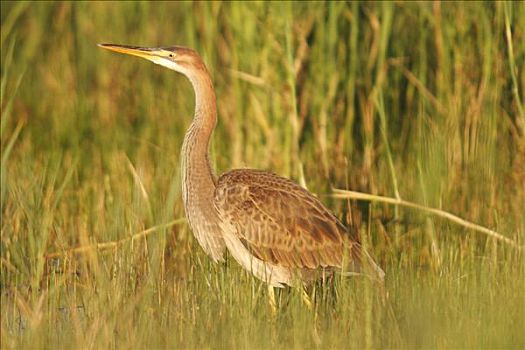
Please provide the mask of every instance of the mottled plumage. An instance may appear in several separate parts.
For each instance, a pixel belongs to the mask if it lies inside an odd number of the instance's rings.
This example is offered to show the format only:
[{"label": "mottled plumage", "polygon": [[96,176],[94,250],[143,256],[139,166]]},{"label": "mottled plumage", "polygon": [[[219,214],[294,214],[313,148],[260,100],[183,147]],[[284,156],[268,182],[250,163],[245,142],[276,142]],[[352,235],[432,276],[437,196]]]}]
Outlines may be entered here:
[{"label": "mottled plumage", "polygon": [[230,240],[238,240],[243,246],[227,245],[235,258],[235,247],[245,250],[252,255],[249,265],[243,267],[254,270],[255,259],[265,263],[277,270],[269,273],[265,270],[260,277],[275,285],[286,284],[293,284],[294,277],[304,281],[338,270],[360,272],[365,261],[373,274],[379,278],[383,278],[383,272],[363,250],[356,239],[352,239],[340,221],[325,208],[321,202],[305,189],[290,180],[265,171],[246,169],[237,169],[224,174],[219,178],[215,192],[214,201],[224,232],[230,235]]},{"label": "mottled plumage", "polygon": [[273,286],[292,285],[298,282],[307,283],[334,271],[347,272],[362,272],[381,280],[385,274],[363,249],[354,235],[350,235],[340,221],[325,208],[321,202],[305,189],[287,179],[268,172],[244,169],[230,171],[217,179],[212,170],[208,157],[209,142],[217,120],[215,94],[210,76],[201,58],[194,50],[180,47],[153,48],[108,44],[100,44],[104,48],[145,58],[155,63],[184,74],[191,82],[195,92],[195,117],[185,137],[182,149],[182,165],[183,201],[189,224],[202,248],[215,261],[221,261],[226,247],[241,265],[257,277]]}]

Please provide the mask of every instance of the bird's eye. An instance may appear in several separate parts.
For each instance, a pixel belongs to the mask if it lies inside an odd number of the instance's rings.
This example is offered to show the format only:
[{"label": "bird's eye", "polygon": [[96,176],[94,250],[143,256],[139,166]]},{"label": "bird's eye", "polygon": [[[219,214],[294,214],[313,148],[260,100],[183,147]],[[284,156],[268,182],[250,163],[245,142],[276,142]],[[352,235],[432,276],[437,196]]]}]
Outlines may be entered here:
[{"label": "bird's eye", "polygon": [[170,58],[173,58],[174,56],[171,52],[169,55]]}]

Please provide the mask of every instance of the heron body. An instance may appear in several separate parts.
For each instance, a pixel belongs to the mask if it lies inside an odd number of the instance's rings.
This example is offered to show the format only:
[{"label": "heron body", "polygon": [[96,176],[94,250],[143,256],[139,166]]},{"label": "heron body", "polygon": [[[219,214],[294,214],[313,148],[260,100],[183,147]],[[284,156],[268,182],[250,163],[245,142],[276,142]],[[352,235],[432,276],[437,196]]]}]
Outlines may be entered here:
[{"label": "heron body", "polygon": [[341,272],[363,272],[381,281],[384,277],[384,273],[363,248],[357,239],[349,235],[345,227],[318,199],[305,189],[288,179],[269,172],[249,169],[235,169],[216,178],[210,164],[208,154],[209,142],[217,122],[216,99],[211,78],[201,58],[194,50],[182,47],[153,48],[108,44],[99,44],[103,48],[144,58],[185,75],[190,80],[195,92],[195,115],[185,137],[182,148],[182,179],[184,207],[189,224],[200,246],[215,262],[222,261],[226,248],[240,265],[258,278],[273,286],[293,285],[298,281],[308,284],[326,273]]}]

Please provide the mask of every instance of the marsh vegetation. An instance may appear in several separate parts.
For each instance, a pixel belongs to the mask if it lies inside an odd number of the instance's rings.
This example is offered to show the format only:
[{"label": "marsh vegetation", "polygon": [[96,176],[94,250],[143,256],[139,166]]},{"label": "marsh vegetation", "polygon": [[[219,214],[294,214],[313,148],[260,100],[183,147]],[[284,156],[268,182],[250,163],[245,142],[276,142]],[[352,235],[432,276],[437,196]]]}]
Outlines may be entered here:
[{"label": "marsh vegetation", "polygon": [[[1,2],[1,348],[393,348],[525,348],[525,261],[520,250],[451,222],[419,211],[380,203],[356,202],[332,198],[332,188],[349,189],[408,200],[455,214],[496,231],[522,245],[525,241],[525,21],[525,2],[456,3],[422,2],[344,3],[298,3]],[[193,112],[193,93],[184,77],[142,60],[108,54],[95,46],[99,41],[150,46],[185,45],[200,51],[212,74],[217,92],[219,119],[212,146],[212,161],[219,173],[241,166],[270,170],[304,184],[345,222],[359,221],[361,238],[386,273],[386,304],[376,286],[362,278],[335,279],[332,284],[315,286],[315,312],[307,309],[294,289],[278,292],[279,312],[274,318],[267,303],[267,289],[230,259],[223,265],[213,265],[198,246],[185,221],[180,192],[180,146]]]}]

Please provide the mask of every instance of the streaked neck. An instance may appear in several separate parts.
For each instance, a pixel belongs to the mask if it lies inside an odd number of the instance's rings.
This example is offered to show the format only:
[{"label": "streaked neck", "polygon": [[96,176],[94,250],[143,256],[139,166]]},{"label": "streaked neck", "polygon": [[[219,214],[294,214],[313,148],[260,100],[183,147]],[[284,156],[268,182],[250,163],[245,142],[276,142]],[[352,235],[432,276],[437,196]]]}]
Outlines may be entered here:
[{"label": "streaked neck", "polygon": [[[195,210],[199,211],[210,210],[209,206],[212,203],[215,186],[215,177],[210,164],[208,154],[209,142],[217,121],[217,117],[215,95],[210,76],[207,71],[200,71],[188,77],[193,86],[195,94],[195,113],[193,121],[185,136],[184,143],[182,148],[183,172],[183,197],[190,224],[192,220],[191,215]],[[190,206],[194,209],[188,210]]]}]

